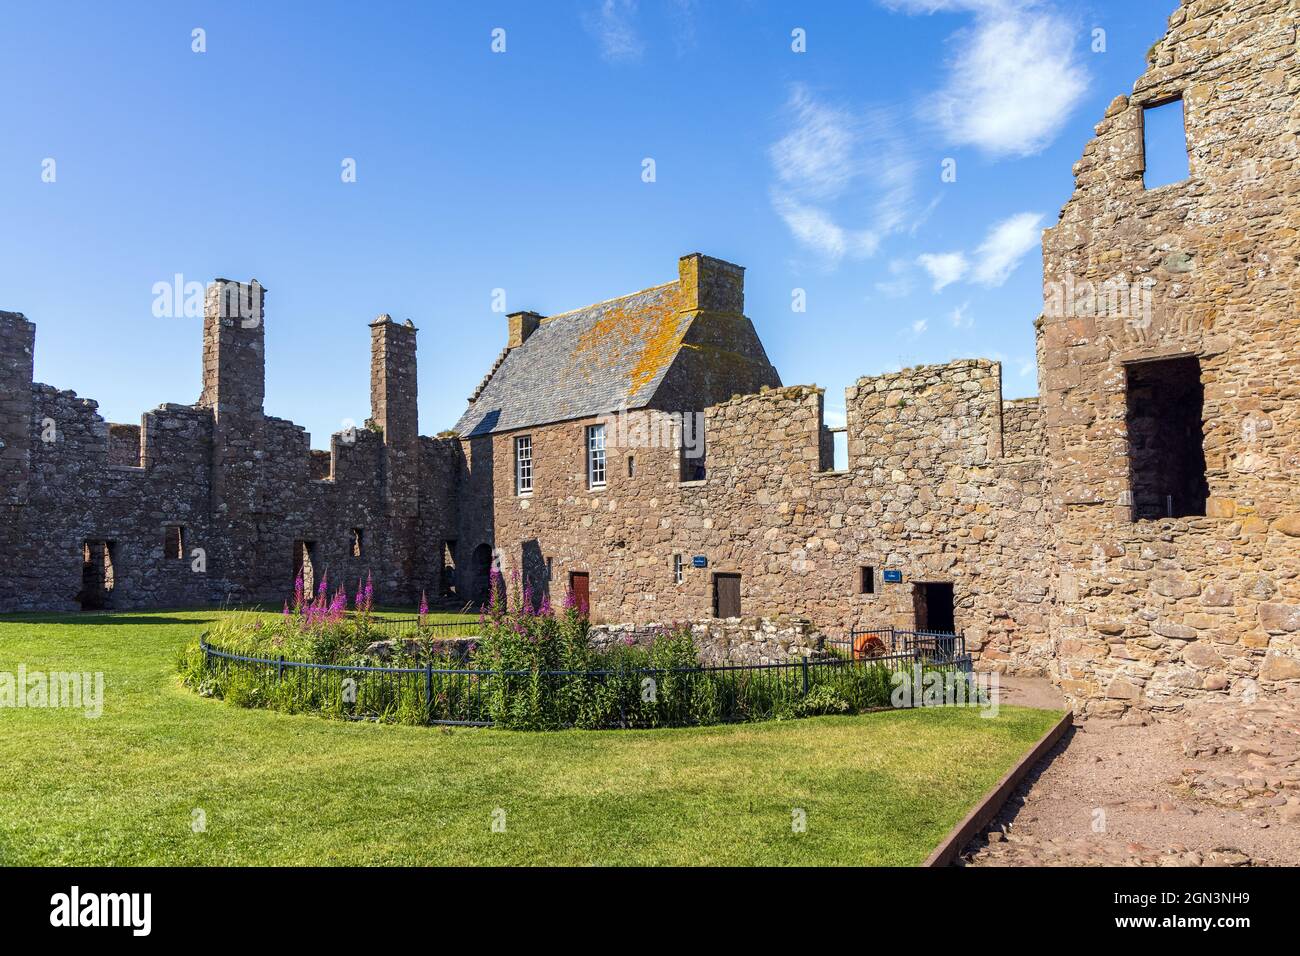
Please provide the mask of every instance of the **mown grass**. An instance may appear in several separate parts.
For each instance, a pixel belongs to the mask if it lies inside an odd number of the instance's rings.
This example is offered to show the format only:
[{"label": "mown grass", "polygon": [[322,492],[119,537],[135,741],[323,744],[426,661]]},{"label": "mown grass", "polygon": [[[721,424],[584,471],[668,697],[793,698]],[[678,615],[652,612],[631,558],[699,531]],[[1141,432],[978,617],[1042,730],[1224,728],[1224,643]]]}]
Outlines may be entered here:
[{"label": "mown grass", "polygon": [[[0,617],[0,671],[103,671],[105,683],[104,715],[93,720],[73,710],[0,708],[0,864],[352,864],[916,864],[1054,720],[1058,712],[1005,707],[991,720],[972,709],[947,708],[692,729],[531,733],[347,723],[232,707],[182,689],[174,670],[177,650],[216,619],[218,612],[179,611],[99,617],[16,615]],[[806,811],[807,832],[792,831],[793,810]],[[496,810],[504,810],[505,832],[492,830]],[[204,832],[193,832],[195,810],[207,817]]]}]

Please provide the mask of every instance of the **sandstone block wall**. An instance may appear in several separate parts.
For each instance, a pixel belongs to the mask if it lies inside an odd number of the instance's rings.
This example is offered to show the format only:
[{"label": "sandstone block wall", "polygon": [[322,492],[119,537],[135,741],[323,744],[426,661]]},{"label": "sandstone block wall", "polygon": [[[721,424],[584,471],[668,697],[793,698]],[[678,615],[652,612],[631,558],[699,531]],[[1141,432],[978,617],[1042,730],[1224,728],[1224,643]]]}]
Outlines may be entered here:
[{"label": "sandstone block wall", "polygon": [[[589,574],[593,616],[599,622],[646,624],[668,620],[700,621],[712,616],[714,575],[740,574],[743,617],[804,617],[819,631],[839,637],[854,627],[915,627],[918,582],[952,584],[957,627],[965,632],[983,667],[1042,671],[1046,666],[1050,568],[1041,458],[1002,456],[1000,365],[975,359],[861,380],[847,392],[851,468],[843,472],[822,470],[822,390],[806,386],[770,389],[706,408],[707,478],[682,482],[677,448],[620,447],[608,440],[608,480],[603,490],[586,487],[584,433],[592,418],[468,441],[461,542],[467,552],[483,545],[494,549],[504,571],[540,568],[554,601],[560,599],[574,572]],[[514,491],[514,439],[526,432],[533,442],[533,493],[522,497]],[[861,594],[861,568],[873,568],[874,591]],[[885,568],[901,571],[902,583],[885,583]],[[674,579],[674,554],[683,557],[682,583]],[[628,475],[628,457],[636,458],[635,475]]]},{"label": "sandstone block wall", "polygon": [[[1300,145],[1296,95],[1300,85],[1296,6],[1286,0],[1193,0],[1177,9],[1132,94],[1114,99],[1075,168],[1076,191],[1044,239],[1045,302],[1049,310],[1040,322],[1039,365],[1059,581],[1051,627],[1061,685],[1089,713],[1176,709],[1189,698],[1291,689],[1300,675],[1300,437],[1300,283]],[[1198,361],[1205,402],[1199,414],[1209,498],[1204,516],[1137,518],[1134,499],[1145,493],[1130,469],[1145,467],[1130,452],[1141,447],[1126,425],[1127,382],[1137,362],[1188,356]],[[1143,108],[1175,97],[1184,101],[1190,179],[1155,189],[1144,188]],[[1063,285],[1100,284],[1117,277],[1150,289],[1147,307],[1129,311],[1092,307],[1059,310]],[[1169,427],[1170,412],[1140,408],[1152,430]]]}]

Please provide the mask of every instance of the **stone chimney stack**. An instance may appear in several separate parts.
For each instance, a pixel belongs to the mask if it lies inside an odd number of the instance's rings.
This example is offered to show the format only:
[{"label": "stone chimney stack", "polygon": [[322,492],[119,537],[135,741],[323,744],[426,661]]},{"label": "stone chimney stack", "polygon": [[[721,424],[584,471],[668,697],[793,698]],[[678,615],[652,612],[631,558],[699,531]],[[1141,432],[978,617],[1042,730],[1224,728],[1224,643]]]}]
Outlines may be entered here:
[{"label": "stone chimney stack", "polygon": [[683,311],[708,311],[744,315],[744,267],[698,253],[693,253],[679,258],[679,279],[684,300]]},{"label": "stone chimney stack", "polygon": [[411,443],[418,438],[416,354],[416,327],[408,320],[403,324],[396,323],[385,313],[371,323],[371,420],[382,428],[385,444],[398,447]]},{"label": "stone chimney stack", "polygon": [[371,423],[380,427],[383,433],[383,476],[387,531],[380,545],[385,559],[380,563],[389,573],[377,582],[385,600],[412,601],[418,597],[413,585],[418,576],[415,560],[419,542],[419,505],[420,449],[417,401],[416,328],[409,320],[398,325],[385,313],[371,323]]},{"label": "stone chimney stack", "polygon": [[30,471],[30,449],[32,430],[32,393],[35,326],[20,313],[0,311],[0,505],[25,503],[27,496],[27,484]]},{"label": "stone chimney stack", "polygon": [[513,349],[522,345],[540,325],[542,318],[538,313],[527,311],[512,313],[507,316],[508,324],[508,334],[507,349]]},{"label": "stone chimney stack", "polygon": [[199,404],[212,408],[218,421],[225,415],[251,414],[258,417],[262,414],[265,393],[264,306],[265,289],[254,279],[247,284],[217,277],[207,288],[205,302],[203,352],[203,385]]}]

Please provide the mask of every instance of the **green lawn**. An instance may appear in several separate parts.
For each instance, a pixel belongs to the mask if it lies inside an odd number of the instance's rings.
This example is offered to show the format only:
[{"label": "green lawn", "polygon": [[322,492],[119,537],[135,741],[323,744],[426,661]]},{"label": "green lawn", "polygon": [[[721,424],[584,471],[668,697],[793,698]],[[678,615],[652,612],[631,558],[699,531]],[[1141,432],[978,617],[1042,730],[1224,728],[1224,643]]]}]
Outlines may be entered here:
[{"label": "green lawn", "polygon": [[[67,709],[0,709],[0,864],[916,864],[1060,714],[1006,707],[992,720],[971,709],[946,708],[748,725],[673,730],[533,733],[352,724],[236,707],[183,690],[175,674],[175,654],[219,612],[187,611],[86,618],[46,615],[0,616],[0,671],[103,671],[105,683],[104,715],[94,720]],[[793,809],[806,811],[806,832],[792,833]],[[493,813],[504,809],[505,832],[493,832]],[[206,831],[194,833],[194,810],[206,814]]]}]

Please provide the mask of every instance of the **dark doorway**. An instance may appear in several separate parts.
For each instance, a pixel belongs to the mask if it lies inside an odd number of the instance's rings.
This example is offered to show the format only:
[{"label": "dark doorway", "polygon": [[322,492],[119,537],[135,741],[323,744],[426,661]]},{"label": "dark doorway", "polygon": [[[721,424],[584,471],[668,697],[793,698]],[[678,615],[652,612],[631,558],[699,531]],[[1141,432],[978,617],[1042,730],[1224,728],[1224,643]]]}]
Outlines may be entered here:
[{"label": "dark doorway", "polygon": [[916,630],[945,633],[955,633],[954,586],[951,582],[919,582],[915,584],[914,599]]},{"label": "dark doorway", "polygon": [[1199,361],[1195,356],[1133,364],[1127,367],[1126,412],[1132,514],[1135,520],[1168,517],[1204,516],[1208,494],[1203,429],[1204,392]]},{"label": "dark doorway", "polygon": [[574,602],[579,611],[590,614],[590,589],[588,572],[571,572],[569,589],[573,596]]},{"label": "dark doorway", "polygon": [[480,605],[486,605],[490,599],[491,575],[493,564],[493,550],[490,544],[484,543],[476,547],[472,555],[470,593],[474,602]]},{"label": "dark doorway", "polygon": [[549,595],[549,587],[547,562],[542,553],[539,542],[534,538],[522,543],[521,554],[521,564],[522,580],[526,594],[531,600],[531,610],[539,611],[544,601]]},{"label": "dark doorway", "polygon": [[719,618],[728,618],[741,617],[741,575],[729,573],[714,573],[714,617]]},{"label": "dark doorway", "polygon": [[79,597],[82,610],[102,610],[111,606],[111,599],[115,584],[114,552],[115,548],[114,542],[101,540],[88,540],[83,543],[82,585]]}]

